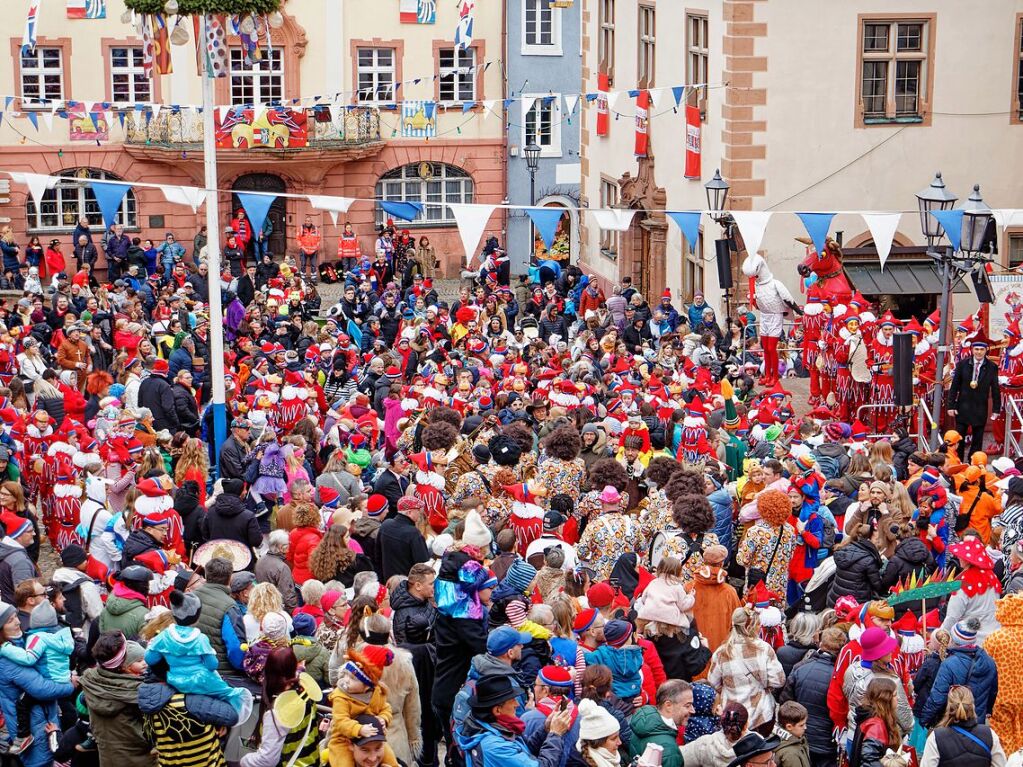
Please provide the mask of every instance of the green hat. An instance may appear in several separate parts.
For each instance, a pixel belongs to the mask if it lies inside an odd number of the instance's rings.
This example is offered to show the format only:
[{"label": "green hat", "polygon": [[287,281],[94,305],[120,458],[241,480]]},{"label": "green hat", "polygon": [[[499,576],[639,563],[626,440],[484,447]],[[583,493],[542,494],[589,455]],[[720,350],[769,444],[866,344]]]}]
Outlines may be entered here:
[{"label": "green hat", "polygon": [[720,384],[721,388],[721,393],[724,398],[725,404],[725,411],[723,424],[726,429],[736,429],[740,424],[740,420],[737,413],[734,400],[734,390],[730,383],[727,379],[722,379]]},{"label": "green hat", "polygon": [[768,427],[764,434],[764,440],[770,442],[777,440],[783,434],[783,427],[778,424],[773,424],[772,426]]}]

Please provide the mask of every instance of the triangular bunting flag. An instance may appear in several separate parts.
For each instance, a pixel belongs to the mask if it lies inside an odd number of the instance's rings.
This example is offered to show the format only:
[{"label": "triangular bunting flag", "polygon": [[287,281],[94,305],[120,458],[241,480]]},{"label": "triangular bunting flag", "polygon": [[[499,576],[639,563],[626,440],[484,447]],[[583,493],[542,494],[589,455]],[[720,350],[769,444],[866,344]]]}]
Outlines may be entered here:
[{"label": "triangular bunting flag", "polygon": [[656,112],[658,110],[663,98],[665,89],[660,88],[649,89],[650,98],[653,108]]},{"label": "triangular bunting flag", "polygon": [[24,184],[28,186],[30,194],[38,209],[44,192],[54,187],[58,183],[59,178],[42,174],[13,172],[8,173],[12,180],[18,183]]},{"label": "triangular bunting flag", "polygon": [[799,212],[795,214],[800,218],[818,253],[823,252],[827,235],[830,227],[831,222],[835,215],[834,213],[821,213]]},{"label": "triangular bunting flag", "polygon": [[465,101],[462,105],[462,113],[465,114],[472,110],[476,106],[476,102],[470,101]]},{"label": "triangular bunting flag", "polygon": [[497,100],[486,100],[482,102],[485,112],[485,116],[494,113],[497,102]]},{"label": "triangular bunting flag", "polygon": [[942,226],[949,241],[955,251],[959,251],[961,243],[962,223],[964,211],[960,209],[951,210],[933,211],[930,213]]},{"label": "triangular bunting flag", "polygon": [[54,117],[54,113],[51,111],[49,112],[42,112],[43,121],[48,131],[52,130]]},{"label": "triangular bunting flag", "polygon": [[495,209],[493,205],[453,204],[449,205],[452,211],[456,221],[466,257],[466,264],[470,265],[483,233],[492,214]]},{"label": "triangular bunting flag", "polygon": [[382,209],[391,216],[402,220],[411,221],[415,220],[421,213],[424,207],[422,203],[414,202],[392,201],[381,200],[379,203]]},{"label": "triangular bunting flag", "polygon": [[564,212],[563,208],[553,208],[543,207],[541,208],[525,208],[525,211],[532,221],[537,230],[540,234],[548,250],[552,247],[557,231],[558,224]]},{"label": "triangular bunting flag", "polygon": [[126,194],[131,188],[131,184],[102,181],[91,181],[89,185],[93,192],[101,212],[105,227],[109,229],[114,224],[117,213]]},{"label": "triangular bunting flag", "polygon": [[701,215],[701,211],[669,211],[665,214],[674,221],[681,231],[691,253],[694,253],[699,237],[699,228]]},{"label": "triangular bunting flag", "polygon": [[151,113],[151,119],[156,121],[161,111],[162,105],[158,103],[153,103],[150,105]]},{"label": "triangular bunting flag", "polygon": [[607,231],[623,232],[628,230],[631,224],[636,211],[635,209],[617,208],[612,209],[594,209],[589,211],[600,229]]},{"label": "triangular bunting flag", "polygon": [[186,205],[192,208],[194,214],[196,213],[206,200],[207,197],[205,189],[187,186],[170,186],[162,186],[161,189],[168,203]]},{"label": "triangular bunting flag", "polygon": [[38,122],[38,114],[34,111],[28,111],[26,114],[27,117],[37,131],[38,131],[39,127]]},{"label": "triangular bunting flag", "polygon": [[237,195],[240,203],[244,210],[252,228],[258,231],[266,220],[267,214],[277,195],[246,192],[238,192]]},{"label": "triangular bunting flag", "polygon": [[683,98],[685,94],[685,86],[676,86],[671,89],[673,96],[675,100],[676,107],[680,105]]},{"label": "triangular bunting flag", "polygon": [[747,211],[731,211],[731,214],[736,222],[743,240],[747,254],[753,255],[758,252],[767,225],[771,217],[771,212]]},{"label": "triangular bunting flag", "polygon": [[309,195],[308,200],[313,208],[327,211],[330,215],[333,223],[336,227],[339,213],[346,213],[351,205],[355,201],[351,198],[326,196]]},{"label": "triangular bunting flag", "polygon": [[879,259],[883,271],[888,257],[890,253],[895,233],[897,231],[901,216],[901,213],[871,213],[863,212],[861,215],[871,234]]},{"label": "triangular bunting flag", "polygon": [[614,112],[616,111],[619,101],[623,96],[627,95],[627,91],[609,91],[607,94],[607,98],[609,111]]},{"label": "triangular bunting flag", "polygon": [[1010,226],[1023,226],[1023,210],[1017,209],[993,209],[992,213],[997,225],[1003,230]]},{"label": "triangular bunting flag", "polygon": [[220,123],[223,124],[227,116],[231,111],[232,107],[227,105],[217,106],[217,114],[218,114]]},{"label": "triangular bunting flag", "polygon": [[575,114],[574,113],[579,100],[579,94],[566,94],[564,97],[566,112],[569,115]]}]

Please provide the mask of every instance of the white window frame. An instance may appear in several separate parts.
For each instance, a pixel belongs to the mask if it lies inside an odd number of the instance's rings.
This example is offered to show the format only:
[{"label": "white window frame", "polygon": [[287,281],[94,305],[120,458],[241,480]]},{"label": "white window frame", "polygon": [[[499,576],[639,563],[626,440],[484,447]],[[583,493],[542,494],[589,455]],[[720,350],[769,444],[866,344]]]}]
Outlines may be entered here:
[{"label": "white window frame", "polygon": [[[548,144],[541,143],[542,136],[537,138],[537,143],[541,148],[541,157],[550,158],[559,158],[563,156],[561,132],[562,113],[561,104],[561,94],[551,94],[522,94],[522,99],[536,99],[531,109],[526,109],[523,103],[521,126],[521,146],[524,147],[530,143],[531,137],[527,128],[527,114],[534,109],[550,109],[550,139]],[[551,102],[546,108],[543,103],[544,98],[552,98]]]},{"label": "white window frame", "polygon": [[[618,182],[601,176],[599,182],[599,195],[600,209],[609,209],[618,208],[620,204],[620,187]],[[617,261],[621,246],[621,232],[611,230],[599,229],[599,249],[602,256]]]},{"label": "white window frame", "polygon": [[[440,163],[433,163],[434,176],[424,181],[419,175],[419,163],[412,163],[393,169],[377,180],[375,189],[376,199],[399,202],[442,203],[474,203],[475,185],[472,176],[462,168]],[[413,221],[400,223],[400,228],[430,228],[456,226],[457,222],[450,207],[425,206],[419,217]],[[376,210],[376,223],[383,226],[389,216],[379,204]],[[388,178],[396,171],[401,171],[400,176]],[[439,189],[430,185],[440,183]],[[458,193],[452,193],[457,184]]]},{"label": "white window frame", "polygon": [[[700,13],[687,13],[685,21],[686,67],[686,82],[690,85],[709,82],[709,68],[710,64],[709,45],[709,15]],[[707,93],[707,89],[705,85],[695,92],[702,114],[706,115],[705,105]],[[699,40],[694,33],[694,25],[698,26],[703,39]]]},{"label": "white window frame", "polygon": [[[521,54],[535,56],[559,56],[563,55],[562,40],[562,9],[550,6],[551,0],[521,0],[522,11],[521,16]],[[528,39],[527,27],[528,19],[531,13],[537,15],[536,26],[538,30],[545,12],[550,14],[551,34],[551,44],[546,44],[535,42],[530,43]]]},{"label": "white window frame", "polygon": [[616,34],[616,0],[598,0],[598,64],[608,76],[613,85],[614,79],[616,54],[615,50]]},{"label": "white window frame", "polygon": [[[70,181],[74,179],[121,180],[120,178],[101,170],[88,168],[77,168],[61,172],[57,175],[70,180],[58,182],[53,188],[44,192],[38,207],[29,194],[25,208],[28,234],[71,233],[77,224],[81,215],[86,215],[97,232],[104,229],[102,217],[94,195],[88,184]],[[133,190],[129,189],[122,204],[117,213],[115,221],[130,230],[139,230],[139,216],[137,199]],[[57,224],[43,224],[43,215],[56,216]]]},{"label": "white window frame", "polygon": [[[143,50],[142,46],[130,45],[115,45],[108,48],[108,54],[110,58],[110,88],[111,102],[119,104],[145,102],[153,101],[153,81],[146,75],[141,60],[136,64],[135,57],[136,51],[141,57]],[[116,92],[115,79],[118,75],[127,77],[128,87],[128,97],[123,100],[118,100]],[[128,65],[120,66],[115,64],[115,51],[126,51]],[[144,86],[146,93],[139,93],[140,86]]]},{"label": "white window frame", "polygon": [[[640,4],[637,9],[637,68],[638,84],[640,88],[653,88],[656,81],[656,6]],[[648,22],[652,29],[647,28]]]},{"label": "white window frame", "polygon": [[[34,52],[23,53],[19,51],[15,54],[20,57],[20,79],[19,88],[21,96],[22,109],[35,109],[50,108],[46,101],[65,101],[67,83],[64,80],[63,48],[56,46],[38,46]],[[44,78],[54,75],[59,78],[59,93],[47,95]],[[41,66],[44,59],[44,52],[57,51],[57,64],[56,68]],[[28,80],[34,80],[38,90],[38,95],[33,97],[26,95],[25,85]],[[32,62],[33,57],[35,62],[26,65],[26,61]]]},{"label": "white window frame", "polygon": [[[453,48],[438,49],[438,98],[441,103],[457,103],[469,101],[474,102],[478,100],[478,77],[476,47],[460,50]],[[444,54],[452,54],[454,66],[443,66],[441,62]],[[469,86],[471,90],[468,97],[462,97],[462,90],[465,85]],[[444,90],[445,86],[450,87],[454,92],[445,98]],[[461,61],[464,57],[468,57],[467,64]]]},{"label": "white window frame", "polygon": [[[396,77],[398,52],[396,48],[385,46],[357,46],[355,54],[356,86],[356,100],[360,103],[389,103],[395,101],[394,89]],[[372,52],[373,63],[365,66],[361,64],[361,54],[364,50]],[[381,51],[389,51],[391,55],[391,62],[389,66],[379,64]],[[370,75],[372,80],[372,91],[362,86],[362,77],[365,73]],[[381,88],[381,75],[389,75],[389,88]]]},{"label": "white window frame", "polygon": [[[283,103],[284,99],[285,77],[283,48],[275,47],[264,51],[264,58],[250,67],[244,65],[244,51],[240,48],[230,48],[229,53],[229,69],[231,100],[231,105]],[[244,97],[244,83],[237,83],[239,89],[236,93],[236,79],[251,79],[252,100]],[[277,89],[280,93],[275,98],[273,92],[275,79],[279,80]]]}]

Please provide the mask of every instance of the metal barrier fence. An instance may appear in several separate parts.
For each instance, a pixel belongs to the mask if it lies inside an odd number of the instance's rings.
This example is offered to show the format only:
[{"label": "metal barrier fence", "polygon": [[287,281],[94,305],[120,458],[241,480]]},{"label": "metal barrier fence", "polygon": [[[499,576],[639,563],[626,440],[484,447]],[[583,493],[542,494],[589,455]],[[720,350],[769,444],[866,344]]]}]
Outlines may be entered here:
[{"label": "metal barrier fence", "polygon": [[1008,400],[1008,407],[1005,414],[1005,455],[1015,459],[1023,454],[1023,398],[1013,398]]}]

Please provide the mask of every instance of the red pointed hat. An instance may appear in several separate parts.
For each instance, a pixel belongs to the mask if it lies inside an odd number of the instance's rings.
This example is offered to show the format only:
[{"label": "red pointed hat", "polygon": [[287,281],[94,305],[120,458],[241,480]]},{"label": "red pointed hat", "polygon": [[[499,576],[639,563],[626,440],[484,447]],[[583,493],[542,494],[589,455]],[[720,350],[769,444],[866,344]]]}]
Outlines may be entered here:
[{"label": "red pointed hat", "polygon": [[776,381],[771,389],[767,390],[764,394],[765,397],[781,399],[787,396],[792,396],[792,393],[782,387],[779,381]]},{"label": "red pointed hat", "polygon": [[882,327],[886,325],[894,327],[899,327],[901,324],[899,320],[894,316],[890,310],[887,310],[878,321],[878,325]]},{"label": "red pointed hat", "polygon": [[1007,325],[1003,332],[1004,335],[1014,340],[1019,340],[1021,336],[1021,331],[1020,324],[1018,319],[1012,319]]},{"label": "red pointed hat", "polygon": [[698,417],[702,418],[706,416],[706,411],[704,403],[699,395],[695,395],[687,407],[687,414],[692,417]]},{"label": "red pointed hat", "polygon": [[925,614],[919,621],[919,628],[928,632],[938,629],[942,624],[942,620],[939,612],[937,608],[935,608]]},{"label": "red pointed hat", "polygon": [[148,497],[160,497],[168,495],[168,491],[159,484],[155,478],[147,478],[138,483],[137,488],[142,494]]},{"label": "red pointed hat", "polygon": [[906,332],[917,335],[923,335],[924,329],[914,316],[905,325],[902,329]]},{"label": "red pointed hat", "polygon": [[960,332],[972,333],[976,330],[975,319],[973,315],[969,315],[957,324],[956,330]]},{"label": "red pointed hat", "polygon": [[925,318],[924,323],[930,325],[934,328],[939,327],[940,323],[940,314],[939,310],[936,310]]},{"label": "red pointed hat", "polygon": [[409,460],[416,466],[418,470],[425,472],[432,472],[434,467],[431,455],[427,452],[421,452],[409,455]]},{"label": "red pointed hat", "polygon": [[502,485],[503,489],[517,501],[523,503],[535,504],[537,499],[535,495],[529,489],[527,483],[519,483],[512,485]]},{"label": "red pointed hat", "polygon": [[858,309],[863,309],[870,305],[866,298],[858,291],[856,291],[848,303],[852,306],[854,306]]},{"label": "red pointed hat", "polygon": [[753,588],[747,591],[745,597],[746,602],[756,607],[767,607],[773,602],[780,601],[779,595],[769,590],[761,579]]},{"label": "red pointed hat", "polygon": [[992,341],[987,336],[983,329],[979,329],[973,337],[969,339],[970,345],[972,347],[976,346],[985,347],[989,347],[992,345]]},{"label": "red pointed hat", "polygon": [[912,612],[907,610],[898,620],[892,623],[892,628],[902,634],[911,635],[918,633],[918,620]]},{"label": "red pointed hat", "polygon": [[855,419],[851,427],[851,435],[854,440],[861,440],[866,438],[869,434],[869,429],[863,422],[858,419]]}]

